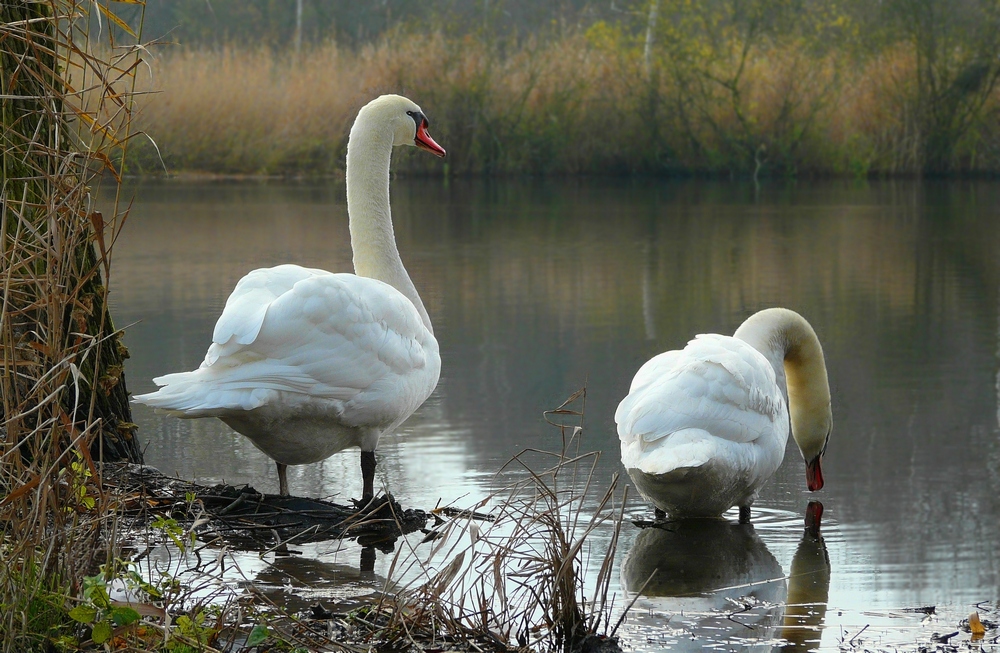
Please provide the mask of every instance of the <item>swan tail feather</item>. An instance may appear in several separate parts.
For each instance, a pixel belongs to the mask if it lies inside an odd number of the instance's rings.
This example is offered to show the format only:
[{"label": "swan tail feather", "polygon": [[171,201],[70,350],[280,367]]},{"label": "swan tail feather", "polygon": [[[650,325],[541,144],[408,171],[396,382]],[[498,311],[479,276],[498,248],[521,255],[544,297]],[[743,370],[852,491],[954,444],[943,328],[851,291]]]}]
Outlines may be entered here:
[{"label": "swan tail feather", "polygon": [[267,403],[268,391],[234,391],[230,389],[220,388],[214,379],[207,378],[202,369],[189,372],[174,373],[154,378],[154,382],[161,387],[156,392],[133,396],[133,402],[150,406],[158,411],[180,418],[220,417],[232,412],[253,410]]},{"label": "swan tail feather", "polygon": [[698,429],[684,429],[670,434],[669,446],[659,446],[656,441],[652,442],[639,438],[628,443],[622,442],[622,461],[627,469],[638,469],[648,474],[659,475],[666,474],[682,468],[697,468],[709,462],[719,453],[717,444],[710,435]]}]

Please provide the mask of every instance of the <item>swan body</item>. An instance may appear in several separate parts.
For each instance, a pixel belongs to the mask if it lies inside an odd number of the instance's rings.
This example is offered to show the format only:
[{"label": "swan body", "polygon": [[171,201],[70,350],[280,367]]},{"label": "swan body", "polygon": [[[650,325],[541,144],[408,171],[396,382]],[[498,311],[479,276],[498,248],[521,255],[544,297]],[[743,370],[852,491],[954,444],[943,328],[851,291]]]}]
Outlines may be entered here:
[{"label": "swan body", "polygon": [[388,195],[390,151],[394,145],[414,144],[441,157],[445,153],[426,132],[427,122],[418,106],[405,98],[390,95],[378,98],[362,108],[350,134],[347,163],[347,192],[355,274],[334,273],[292,265],[253,270],[239,281],[216,324],[212,342],[199,369],[154,378],[159,390],[133,399],[181,418],[218,417],[277,462],[281,494],[288,494],[285,466],[316,462],[349,447],[360,446],[365,499],[373,496],[374,451],[382,434],[396,428],[424,402],[436,386],[441,368],[439,349],[428,314],[399,257],[392,229]]},{"label": "swan body", "polygon": [[832,426],[828,381],[821,346],[811,326],[798,313],[785,309],[768,309],[751,316],[732,337],[714,334],[698,335],[683,349],[663,353],[646,362],[635,375],[628,395],[620,403],[615,415],[623,463],[639,492],[671,518],[719,516],[732,506],[740,506],[741,520],[749,520],[749,509],[760,489],[781,464],[790,430],[807,462],[807,485],[813,491],[823,487],[820,463]]}]

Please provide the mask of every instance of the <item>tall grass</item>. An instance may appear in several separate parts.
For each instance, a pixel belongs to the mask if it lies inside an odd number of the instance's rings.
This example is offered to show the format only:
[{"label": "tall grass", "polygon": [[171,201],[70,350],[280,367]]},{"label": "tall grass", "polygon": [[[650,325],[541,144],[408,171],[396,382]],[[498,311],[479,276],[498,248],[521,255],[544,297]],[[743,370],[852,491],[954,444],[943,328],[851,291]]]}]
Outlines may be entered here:
[{"label": "tall grass", "polygon": [[[613,596],[608,594],[626,494],[619,494],[616,474],[607,485],[595,476],[600,452],[580,452],[585,390],[581,390],[548,415],[561,432],[561,448],[557,451],[524,450],[497,474],[502,481],[492,495],[430,535],[434,544],[428,557],[434,562],[420,568],[422,580],[392,599],[394,606],[377,605],[376,610],[391,615],[378,635],[389,643],[401,645],[417,640],[469,644],[476,650],[538,650],[569,653],[584,650],[618,650],[615,635],[618,624],[612,621]],[[479,521],[479,509],[489,510],[495,519],[485,523]],[[594,586],[587,589],[588,566],[595,565]],[[598,530],[608,529],[606,542],[599,542]]]},{"label": "tall grass", "polygon": [[[296,56],[263,48],[187,49],[177,46],[160,51],[145,82],[152,93],[141,98],[140,123],[158,145],[167,170],[252,174],[330,174],[342,168],[348,128],[359,106],[384,91],[406,94],[420,103],[430,118],[432,133],[450,151],[445,174],[577,174],[663,173],[726,174],[914,174],[923,171],[928,130],[917,88],[917,55],[909,48],[896,45],[863,57],[836,48],[818,51],[800,38],[780,40],[741,50],[732,42],[724,55],[697,62],[667,51],[647,68],[640,53],[620,31],[600,25],[550,38],[499,40],[475,34],[456,36],[395,30],[378,43],[353,51],[329,42]],[[972,118],[972,126],[955,145],[951,169],[961,172],[1000,172],[1000,134],[989,119],[1000,106],[995,91]],[[152,172],[164,169],[152,147],[137,148],[133,170]],[[431,174],[441,169],[404,153],[396,169]]]},{"label": "tall grass", "polygon": [[[105,453],[136,459],[139,455],[127,405],[120,344],[107,310],[107,278],[115,239],[127,214],[127,202],[118,202],[116,160],[122,159],[129,137],[133,72],[139,61],[139,50],[130,47],[100,48],[85,18],[94,5],[70,0],[35,0],[0,4],[0,86],[3,90],[2,181],[0,188],[0,282],[3,286],[0,337],[2,357],[0,439],[0,651],[46,649],[63,630],[83,579],[108,560],[114,538],[110,499],[101,486],[98,463]],[[100,183],[108,183],[111,213],[105,216],[94,208],[94,198]]]}]

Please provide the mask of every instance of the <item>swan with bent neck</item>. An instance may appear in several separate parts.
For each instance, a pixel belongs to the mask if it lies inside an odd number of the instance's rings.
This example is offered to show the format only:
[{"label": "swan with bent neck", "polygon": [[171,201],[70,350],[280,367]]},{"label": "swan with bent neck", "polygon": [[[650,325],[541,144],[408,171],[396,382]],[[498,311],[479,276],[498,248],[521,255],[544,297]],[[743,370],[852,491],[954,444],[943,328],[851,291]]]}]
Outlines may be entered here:
[{"label": "swan with bent neck", "polygon": [[281,495],[288,495],[287,466],[317,462],[351,446],[360,447],[364,501],[374,496],[375,450],[381,435],[396,428],[422,404],[437,385],[442,363],[429,316],[400,258],[393,231],[389,201],[389,169],[393,146],[412,145],[444,158],[446,152],[429,136],[427,119],[417,104],[398,95],[384,95],[362,107],[350,132],[347,157],[347,198],[355,274],[334,273],[292,265],[253,270],[239,281],[216,324],[212,342],[199,369],[154,378],[159,390],[133,399],[181,418],[217,417],[245,437],[276,462]]},{"label": "swan with bent neck", "polygon": [[628,395],[619,404],[615,417],[620,440],[623,464],[639,492],[656,506],[658,518],[717,517],[733,506],[739,506],[741,522],[750,520],[750,507],[764,484],[782,463],[789,430],[804,459],[808,489],[815,492],[824,486],[821,463],[832,428],[831,398],[823,351],[814,329],[799,313],[783,308],[770,308],[750,316],[732,336],[705,334],[696,336],[683,350],[667,351],[647,361],[635,375]]}]

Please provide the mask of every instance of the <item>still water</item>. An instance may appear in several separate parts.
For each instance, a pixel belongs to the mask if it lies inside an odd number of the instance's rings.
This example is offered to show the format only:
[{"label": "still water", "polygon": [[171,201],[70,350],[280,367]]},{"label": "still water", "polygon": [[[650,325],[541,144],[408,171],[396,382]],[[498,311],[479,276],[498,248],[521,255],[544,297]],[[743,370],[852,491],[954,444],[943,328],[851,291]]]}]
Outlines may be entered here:
[{"label": "still water", "polygon": [[[791,439],[784,464],[756,502],[752,529],[723,524],[663,534],[624,525],[613,592],[635,588],[644,569],[673,569],[678,582],[648,585],[621,632],[633,649],[768,647],[786,641],[835,651],[843,640],[881,648],[927,640],[932,632],[952,632],[980,601],[988,614],[1000,594],[1000,183],[808,183],[759,189],[733,183],[562,181],[474,182],[393,180],[392,205],[399,249],[434,322],[443,360],[440,386],[418,413],[380,443],[377,482],[408,506],[430,508],[440,501],[468,505],[488,494],[496,470],[523,447],[558,448],[559,434],[541,416],[582,386],[587,388],[584,448],[604,452],[599,473],[609,478],[619,467],[613,412],[641,362],[702,332],[731,333],[752,311],[779,304],[809,318],[825,347],[836,423],[824,463],[825,489],[811,496],[805,489],[804,467]],[[144,184],[136,187],[135,209],[115,250],[113,300],[117,324],[127,326],[129,388],[135,393],[151,391],[153,375],[196,368],[205,353],[217,317],[237,280],[252,268],[290,262],[337,271],[352,270],[343,184],[323,183]],[[278,491],[272,462],[217,420],[178,421],[135,407],[148,464],[193,481],[251,484],[262,491]],[[308,574],[261,561],[260,583],[286,584],[297,577],[304,593],[356,581],[356,552],[314,546],[307,551]],[[361,495],[356,449],[317,464],[288,469],[292,493],[344,499]],[[802,533],[806,504],[817,498],[825,506],[820,537]],[[625,512],[639,519],[652,511],[634,497]],[[936,616],[907,610],[937,605]],[[379,559],[375,572],[385,575],[389,563]]]}]

